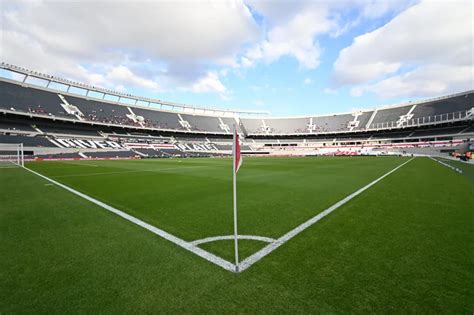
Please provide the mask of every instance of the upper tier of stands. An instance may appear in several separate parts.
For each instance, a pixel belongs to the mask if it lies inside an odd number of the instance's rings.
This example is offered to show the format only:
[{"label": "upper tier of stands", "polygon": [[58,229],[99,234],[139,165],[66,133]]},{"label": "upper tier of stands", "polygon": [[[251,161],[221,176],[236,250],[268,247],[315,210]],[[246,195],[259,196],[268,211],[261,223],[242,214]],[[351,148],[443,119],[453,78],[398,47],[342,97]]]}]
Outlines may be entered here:
[{"label": "upper tier of stands", "polygon": [[201,116],[197,116],[184,114],[180,114],[183,120],[188,122],[191,127],[192,125],[192,130],[202,131],[206,132],[213,132],[220,133],[225,131],[220,127],[221,122],[220,124],[219,118],[215,117]]},{"label": "upper tier of stands", "polygon": [[474,92],[470,92],[455,97],[429,102],[423,104],[418,105],[413,111],[414,118],[436,116],[444,115],[448,114],[452,114],[466,111],[474,107]]},{"label": "upper tier of stands", "polygon": [[17,111],[57,116],[70,118],[75,116],[68,114],[60,104],[61,102],[60,98],[55,93],[44,91],[39,89],[23,87],[19,85],[5,82],[0,82],[0,107],[8,110],[13,109]]},{"label": "upper tier of stands", "polygon": [[[19,83],[2,80],[0,82],[0,108],[10,112],[35,114],[56,119],[68,118],[78,122],[90,122],[139,128],[152,128],[168,131],[179,131],[220,135],[232,133],[233,125],[240,121],[240,130],[251,136],[266,135],[320,134],[370,130],[377,129],[389,129],[409,126],[430,124],[442,121],[461,119],[474,114],[474,92],[470,91],[444,98],[418,103],[408,104],[355,113],[289,118],[242,118],[234,120],[235,118],[185,114],[129,105],[115,104],[110,102],[73,95],[58,91],[46,90],[28,85],[23,86]],[[77,111],[71,111],[71,108],[77,108]]]},{"label": "upper tier of stands", "polygon": [[354,128],[353,130],[364,130],[369,122],[373,114],[373,111],[367,111],[360,113],[360,114],[357,118],[358,123],[357,124]]},{"label": "upper tier of stands", "polygon": [[269,127],[269,131],[272,133],[294,133],[292,132],[303,133],[308,132],[308,126],[310,122],[310,118],[296,118],[294,119],[264,119],[265,124]]},{"label": "upper tier of stands", "polygon": [[372,121],[372,125],[374,125],[374,126],[379,123],[390,122],[395,122],[399,120],[401,115],[402,116],[408,113],[412,106],[408,105],[409,106],[404,106],[378,110]]}]

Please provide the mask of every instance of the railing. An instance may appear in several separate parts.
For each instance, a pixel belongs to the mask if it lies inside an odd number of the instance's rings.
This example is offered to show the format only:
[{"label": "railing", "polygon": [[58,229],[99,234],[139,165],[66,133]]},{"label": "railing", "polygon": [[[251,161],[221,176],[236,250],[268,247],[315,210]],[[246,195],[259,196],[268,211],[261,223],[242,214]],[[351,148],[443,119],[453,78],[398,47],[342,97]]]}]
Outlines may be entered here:
[{"label": "railing", "polygon": [[365,130],[397,129],[411,127],[416,127],[426,125],[432,125],[441,123],[454,122],[463,120],[467,120],[471,110],[466,111],[462,111],[430,116],[419,117],[415,119],[411,119],[404,121],[396,121],[384,122],[372,124]]}]

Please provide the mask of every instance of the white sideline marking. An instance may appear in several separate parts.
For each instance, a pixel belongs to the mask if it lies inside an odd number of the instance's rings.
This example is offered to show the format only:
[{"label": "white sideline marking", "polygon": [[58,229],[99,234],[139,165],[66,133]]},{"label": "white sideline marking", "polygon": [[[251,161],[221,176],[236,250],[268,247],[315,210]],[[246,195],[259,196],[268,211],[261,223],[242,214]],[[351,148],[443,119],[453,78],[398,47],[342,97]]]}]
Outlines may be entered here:
[{"label": "white sideline marking", "polygon": [[443,165],[444,166],[449,168],[461,174],[463,173],[462,169],[460,169],[449,164],[442,161],[436,159],[430,156],[429,157],[429,158]]},{"label": "white sideline marking", "polygon": [[247,258],[240,263],[238,268],[239,272],[244,271],[270,253],[291,239],[329,214],[352,199],[380,181],[414,159],[415,158],[411,158],[411,159],[403,163],[380,177],[363,187],[341,200],[317,215],[310,219],[284,235]]},{"label": "white sideline marking", "polygon": [[[198,245],[211,242],[225,240],[234,240],[234,235],[227,235],[225,236],[220,236],[208,237],[203,239],[199,239],[191,242],[191,244],[196,245]],[[240,240],[253,240],[265,242],[270,243],[275,242],[275,239],[267,237],[250,235],[239,235],[236,237]]]},{"label": "white sideline marking", "polygon": [[24,169],[56,185],[72,193],[97,205],[131,222],[140,226],[165,239],[219,266],[228,271],[235,272],[236,269],[234,264],[227,261],[194,245],[158,228],[136,218],[117,209],[91,197],[73,189],[65,185],[51,179],[43,175],[25,167]]}]

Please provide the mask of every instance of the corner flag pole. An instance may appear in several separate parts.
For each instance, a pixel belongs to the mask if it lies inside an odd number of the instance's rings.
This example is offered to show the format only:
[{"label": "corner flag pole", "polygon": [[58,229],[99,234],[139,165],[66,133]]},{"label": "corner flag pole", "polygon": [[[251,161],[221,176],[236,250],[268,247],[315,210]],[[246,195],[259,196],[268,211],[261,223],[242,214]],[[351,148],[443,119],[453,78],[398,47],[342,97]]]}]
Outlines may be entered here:
[{"label": "corner flag pole", "polygon": [[236,272],[239,272],[239,268],[238,237],[237,212],[237,192],[236,181],[238,168],[240,160],[240,152],[238,135],[236,126],[234,124],[233,149],[233,198],[234,230],[234,238],[235,256],[235,260]]}]

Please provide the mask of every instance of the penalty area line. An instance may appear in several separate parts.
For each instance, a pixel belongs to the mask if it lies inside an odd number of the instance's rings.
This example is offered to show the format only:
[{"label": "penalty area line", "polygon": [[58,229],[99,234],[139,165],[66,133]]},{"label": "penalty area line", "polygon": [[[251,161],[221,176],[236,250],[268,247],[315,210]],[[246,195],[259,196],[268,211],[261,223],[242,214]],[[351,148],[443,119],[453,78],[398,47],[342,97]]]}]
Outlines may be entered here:
[{"label": "penalty area line", "polygon": [[149,224],[124,212],[102,202],[61,183],[58,182],[28,168],[22,167],[26,170],[72,193],[97,205],[129,221],[173,243],[214,264],[219,266],[228,271],[235,272],[236,269],[234,264],[202,249],[167,232]]},{"label": "penalty area line", "polygon": [[348,202],[352,199],[366,190],[402,167],[414,159],[414,157],[405,162],[363,187],[359,189],[320,213],[287,233],[275,241],[271,243],[252,255],[245,259],[240,263],[238,268],[239,272],[243,272],[251,266],[300,233],[314,224],[335,210]]}]

